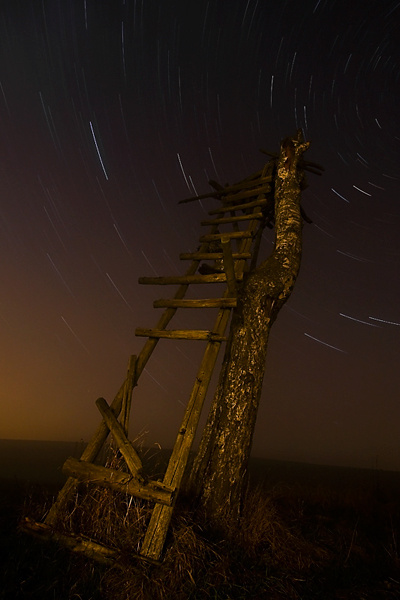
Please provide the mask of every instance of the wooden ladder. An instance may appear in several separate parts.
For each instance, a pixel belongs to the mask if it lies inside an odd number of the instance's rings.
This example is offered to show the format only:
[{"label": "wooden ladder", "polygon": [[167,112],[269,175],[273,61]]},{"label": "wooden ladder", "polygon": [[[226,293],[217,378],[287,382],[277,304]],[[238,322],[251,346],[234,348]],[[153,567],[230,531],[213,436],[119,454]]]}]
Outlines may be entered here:
[{"label": "wooden ladder", "polygon": [[[81,481],[109,487],[155,503],[139,557],[152,562],[160,559],[177,496],[189,457],[207,390],[212,376],[221,344],[227,340],[226,331],[231,311],[237,304],[237,283],[242,281],[250,259],[252,265],[256,262],[263,229],[273,213],[273,196],[270,183],[273,178],[273,163],[268,162],[263,170],[232,186],[222,187],[215,184],[216,191],[186,201],[212,196],[221,200],[222,206],[209,212],[210,218],[200,224],[211,227],[209,233],[200,237],[200,246],[197,252],[180,254],[180,259],[192,261],[185,275],[176,277],[141,277],[139,283],[147,285],[179,285],[173,298],[156,300],[152,306],[166,309],[154,329],[137,328],[135,334],[148,338],[139,355],[130,357],[127,377],[110,406],[103,397],[95,401],[103,420],[80,459],[68,458],[62,469],[69,477],[42,524],[26,519],[22,527],[26,531],[45,538],[56,539],[73,550],[83,552],[103,562],[112,561],[116,555],[115,551],[80,535],[68,535],[57,533],[55,526],[59,516]],[[202,340],[207,342],[204,353],[162,483],[146,478],[140,458],[128,438],[128,429],[132,392],[160,338],[169,339]],[[166,328],[179,308],[219,308],[213,328],[206,330],[171,330]],[[113,470],[94,463],[111,431],[130,473]],[[226,282],[226,290],[220,298],[185,299],[189,285]],[[201,261],[216,261],[220,268],[204,267],[205,274],[197,274]],[[221,226],[232,226],[231,230],[220,233]],[[232,250],[231,241],[237,242],[237,251]],[[245,225],[244,229],[238,228],[241,223]]]}]

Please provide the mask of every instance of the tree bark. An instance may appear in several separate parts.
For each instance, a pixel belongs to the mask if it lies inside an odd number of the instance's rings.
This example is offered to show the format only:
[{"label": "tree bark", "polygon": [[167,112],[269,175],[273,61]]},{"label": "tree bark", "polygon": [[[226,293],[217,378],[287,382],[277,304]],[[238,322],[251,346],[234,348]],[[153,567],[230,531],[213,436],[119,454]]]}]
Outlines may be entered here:
[{"label": "tree bark", "polygon": [[300,209],[301,191],[304,187],[304,172],[298,168],[298,162],[311,143],[304,141],[300,130],[295,139],[286,138],[281,144],[280,155],[277,162],[274,193],[276,238],[273,252],[259,267],[249,274],[239,289],[237,305],[233,315],[231,328],[220,376],[212,405],[190,476],[188,486],[195,495],[208,520],[220,526],[225,523],[228,528],[234,526],[240,515],[241,501],[246,485],[246,476],[253,435],[262,388],[269,332],[280,310],[291,294],[300,268],[302,244],[302,219]]}]

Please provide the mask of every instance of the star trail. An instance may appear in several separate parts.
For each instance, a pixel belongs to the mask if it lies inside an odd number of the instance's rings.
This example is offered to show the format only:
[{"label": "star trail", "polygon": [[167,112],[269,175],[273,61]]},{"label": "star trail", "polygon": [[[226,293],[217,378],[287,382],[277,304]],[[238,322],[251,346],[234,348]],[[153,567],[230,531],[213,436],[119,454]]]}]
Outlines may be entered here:
[{"label": "star trail", "polygon": [[[88,441],[100,419],[94,402],[100,395],[111,402],[125,376],[129,355],[139,353],[144,341],[134,336],[135,327],[154,327],[162,313],[151,306],[154,299],[172,296],[175,290],[138,285],[138,277],[184,274],[185,267],[178,254],[196,251],[208,211],[218,207],[216,198],[178,205],[179,200],[210,191],[209,180],[230,185],[263,168],[267,157],[259,149],[278,152],[280,140],[301,128],[311,145],[305,158],[325,166],[322,178],[308,172],[302,203],[313,224],[304,223],[302,267],[293,294],[274,325],[269,344],[262,400],[253,445],[255,456],[331,464],[400,469],[398,374],[399,351],[400,233],[399,163],[400,3],[390,0],[314,0],[277,2],[253,0],[141,0],[65,0],[3,3],[0,13],[0,203],[1,285],[0,308],[2,382],[0,438]],[[143,435],[146,443],[172,447],[203,349],[203,342],[161,340],[133,394],[131,436]],[[214,309],[176,312],[172,327],[204,329],[214,320]],[[271,251],[275,233],[264,230],[261,259]]]}]

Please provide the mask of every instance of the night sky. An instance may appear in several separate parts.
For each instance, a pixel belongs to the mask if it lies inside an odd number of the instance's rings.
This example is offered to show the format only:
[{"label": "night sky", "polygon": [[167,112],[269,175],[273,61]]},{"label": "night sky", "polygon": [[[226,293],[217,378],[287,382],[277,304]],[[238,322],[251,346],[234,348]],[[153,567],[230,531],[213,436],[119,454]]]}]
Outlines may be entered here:
[{"label": "night sky", "polygon": [[[139,353],[146,339],[134,336],[135,327],[155,327],[162,310],[151,307],[154,299],[173,296],[177,288],[138,285],[138,276],[183,274],[189,265],[178,254],[196,250],[206,213],[220,205],[215,198],[178,206],[178,200],[210,191],[209,180],[232,184],[261,169],[268,159],[259,149],[278,152],[280,140],[301,128],[311,145],[304,158],[325,166],[322,178],[309,173],[302,203],[313,224],[305,225],[302,266],[294,291],[273,328],[269,344],[263,394],[253,445],[253,455],[279,459],[400,470],[399,305],[400,230],[399,165],[400,2],[396,0],[314,0],[273,2],[265,0],[30,0],[2,3],[0,15],[0,196],[1,438],[88,441],[101,419],[94,402],[101,395],[111,402],[124,379],[129,355]],[[206,343],[161,340],[134,391],[130,436],[144,435],[145,443],[172,447]],[[169,327],[207,329],[215,320],[216,311],[178,311]],[[266,258],[273,246],[273,231],[265,230],[262,254]],[[207,297],[192,285],[190,297]]]}]

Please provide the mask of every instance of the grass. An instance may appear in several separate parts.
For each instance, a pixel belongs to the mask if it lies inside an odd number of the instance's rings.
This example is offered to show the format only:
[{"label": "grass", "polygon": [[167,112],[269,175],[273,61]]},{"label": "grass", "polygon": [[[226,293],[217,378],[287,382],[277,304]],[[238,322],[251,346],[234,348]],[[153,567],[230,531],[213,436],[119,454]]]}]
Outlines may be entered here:
[{"label": "grass", "polygon": [[17,525],[23,515],[42,521],[53,501],[56,490],[37,486],[8,488],[1,505],[1,527],[2,533],[0,598],[14,599],[31,598],[62,600],[190,600],[194,599],[233,600],[263,599],[274,600],[338,599],[343,600],[398,600],[400,596],[400,551],[399,545],[400,500],[392,497],[380,498],[374,493],[345,489],[336,489],[281,485],[249,487],[245,500],[239,530],[231,533],[228,539],[209,527],[202,517],[195,514],[188,499],[180,496],[172,521],[162,564],[155,566],[134,558],[141,544],[151,512],[151,504],[101,488],[83,486],[69,504],[57,526],[58,530],[80,532],[119,551],[119,563],[113,567],[102,566],[52,543],[42,542],[19,531]]}]

